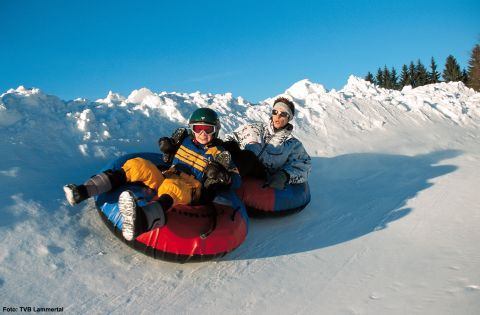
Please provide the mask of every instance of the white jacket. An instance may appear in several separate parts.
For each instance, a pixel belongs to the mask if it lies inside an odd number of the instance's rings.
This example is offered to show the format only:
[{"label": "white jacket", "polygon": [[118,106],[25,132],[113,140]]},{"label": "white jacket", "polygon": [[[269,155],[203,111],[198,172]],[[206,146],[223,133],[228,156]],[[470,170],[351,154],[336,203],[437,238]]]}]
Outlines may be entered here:
[{"label": "white jacket", "polygon": [[273,174],[280,170],[287,172],[289,176],[289,184],[303,183],[307,181],[311,168],[311,159],[300,141],[292,135],[293,126],[289,124],[284,128],[275,132],[272,122],[268,123],[257,123],[243,126],[235,130],[233,134],[226,136],[227,140],[234,140],[238,142],[241,149],[245,149],[254,152],[265,166],[269,174]]}]

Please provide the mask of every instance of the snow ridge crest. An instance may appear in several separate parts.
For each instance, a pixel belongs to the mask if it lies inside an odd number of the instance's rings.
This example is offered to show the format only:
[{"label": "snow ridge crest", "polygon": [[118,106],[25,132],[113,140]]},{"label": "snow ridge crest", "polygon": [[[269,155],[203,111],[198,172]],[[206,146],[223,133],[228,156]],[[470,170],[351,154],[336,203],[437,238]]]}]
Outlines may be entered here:
[{"label": "snow ridge crest", "polygon": [[[231,93],[216,94],[164,92],[156,93],[146,88],[135,90],[126,97],[112,91],[104,98],[93,102],[83,99],[64,101],[55,96],[47,95],[37,88],[26,88],[22,86],[9,90],[0,96],[0,128],[5,142],[31,138],[33,143],[45,136],[45,143],[52,132],[65,148],[74,145],[73,151],[90,152],[88,146],[106,147],[118,153],[131,145],[138,148],[161,135],[169,134],[176,127],[186,125],[190,112],[199,107],[210,107],[220,114],[222,121],[221,137],[243,124],[256,121],[269,121],[272,101],[279,96],[289,97],[295,102],[296,108],[293,123],[299,138],[312,138],[312,135],[325,138],[335,135],[354,135],[359,132],[388,129],[401,126],[405,128],[427,124],[445,124],[476,128],[480,127],[480,94],[458,82],[432,84],[413,89],[405,87],[402,91],[382,89],[358,77],[350,76],[344,89],[327,91],[324,86],[305,79],[297,82],[280,94],[254,105],[241,97],[234,97]],[[62,130],[61,137],[57,130]]]}]

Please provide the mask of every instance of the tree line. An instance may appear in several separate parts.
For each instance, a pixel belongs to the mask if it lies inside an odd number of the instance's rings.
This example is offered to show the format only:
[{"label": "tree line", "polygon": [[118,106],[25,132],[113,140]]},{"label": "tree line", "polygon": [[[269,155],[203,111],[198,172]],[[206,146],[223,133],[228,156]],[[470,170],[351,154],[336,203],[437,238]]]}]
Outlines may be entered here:
[{"label": "tree line", "polygon": [[442,74],[438,71],[438,67],[433,57],[430,59],[430,65],[428,70],[419,58],[415,64],[412,60],[409,65],[404,64],[399,75],[394,67],[389,69],[386,65],[382,68],[378,68],[377,72],[375,76],[370,72],[367,73],[365,80],[373,83],[382,88],[401,90],[405,86],[409,85],[413,88],[424,85],[442,82],[453,82],[460,81],[477,91],[480,91],[480,44],[478,44],[472,49],[468,69],[462,69],[453,55],[449,55],[446,60]]}]

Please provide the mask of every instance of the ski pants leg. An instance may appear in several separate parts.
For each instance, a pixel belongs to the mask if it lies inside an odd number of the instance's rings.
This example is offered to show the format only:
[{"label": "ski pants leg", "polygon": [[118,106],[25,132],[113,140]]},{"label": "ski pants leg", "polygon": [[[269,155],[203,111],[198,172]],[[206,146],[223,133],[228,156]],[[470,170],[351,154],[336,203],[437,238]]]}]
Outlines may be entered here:
[{"label": "ski pants leg", "polygon": [[194,201],[199,200],[201,191],[201,183],[192,176],[181,172],[178,174],[167,173],[164,181],[158,190],[158,196],[165,194],[170,195],[173,199],[173,205],[182,204],[190,204]]},{"label": "ski pants leg", "polygon": [[157,191],[158,189],[165,179],[164,175],[160,171],[153,163],[148,160],[141,158],[135,158],[126,161],[122,167],[124,171],[126,176],[127,182],[140,182],[142,183],[151,189]]},{"label": "ski pants leg", "polygon": [[181,172],[179,174],[167,171],[164,176],[157,167],[151,162],[142,158],[135,158],[127,161],[122,167],[126,175],[127,182],[141,182],[153,190],[157,191],[158,197],[164,194],[167,194],[171,196],[173,200],[173,205],[180,204],[188,204],[199,199],[201,191],[201,183],[192,176]]}]

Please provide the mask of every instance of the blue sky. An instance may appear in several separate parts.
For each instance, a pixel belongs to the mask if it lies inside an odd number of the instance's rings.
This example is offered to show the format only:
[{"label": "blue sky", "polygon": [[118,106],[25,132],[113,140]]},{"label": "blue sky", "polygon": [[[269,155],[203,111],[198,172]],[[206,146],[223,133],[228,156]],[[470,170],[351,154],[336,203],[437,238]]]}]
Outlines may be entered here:
[{"label": "blue sky", "polygon": [[454,55],[462,67],[466,67],[471,50],[476,43],[480,43],[480,0],[426,1],[302,1],[212,1],[40,1],[0,0],[0,93],[20,85],[38,88],[67,100],[83,96],[92,100],[105,97],[110,89],[126,96],[134,89],[146,87],[155,92],[167,91],[224,93],[229,92],[253,102],[277,95],[299,80],[307,78],[330,89],[340,89],[345,85],[349,75],[365,76],[368,70],[375,73],[378,67],[393,66],[399,71],[402,65],[419,59],[428,66],[432,55],[442,71],[446,57],[450,54]]}]

